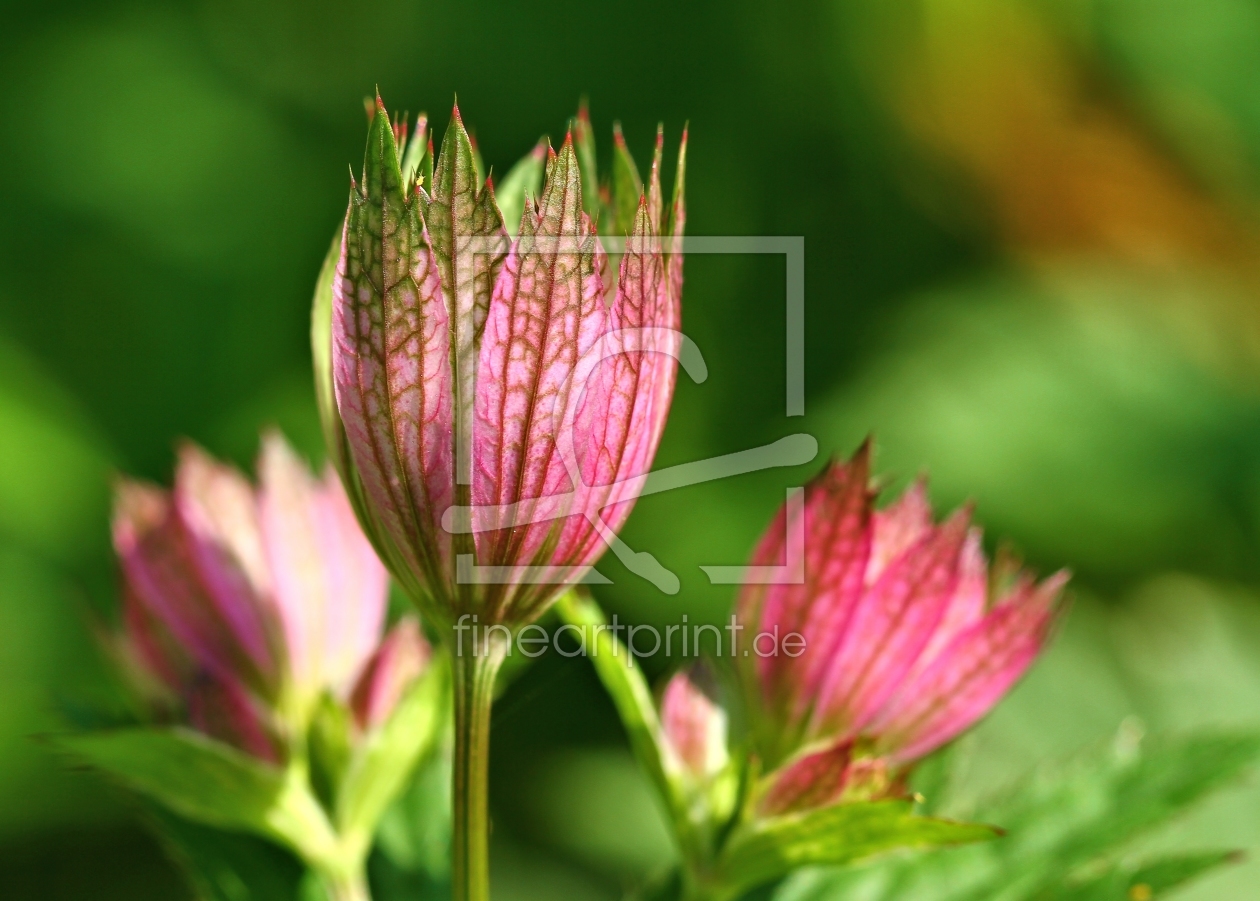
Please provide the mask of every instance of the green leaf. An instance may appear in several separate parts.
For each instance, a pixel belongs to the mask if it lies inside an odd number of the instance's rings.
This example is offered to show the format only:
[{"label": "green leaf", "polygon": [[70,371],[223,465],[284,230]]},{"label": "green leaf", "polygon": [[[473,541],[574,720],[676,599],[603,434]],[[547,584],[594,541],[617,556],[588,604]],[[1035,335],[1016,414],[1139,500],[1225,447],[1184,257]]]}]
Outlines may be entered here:
[{"label": "green leaf", "polygon": [[1039,773],[1008,795],[1006,800],[984,808],[984,817],[1008,829],[1011,838],[1000,847],[1008,866],[1033,871],[1030,861],[1040,857],[1043,879],[1051,881],[1163,823],[1207,794],[1233,781],[1260,756],[1260,734],[1203,734],[1184,739],[1154,740],[1139,744],[1122,733],[1116,744],[1102,753],[1078,758],[1057,772]]},{"label": "green leaf", "polygon": [[923,848],[986,841],[1000,834],[993,827],[914,815],[912,800],[894,799],[882,801],[839,804],[784,816],[755,821],[737,830],[726,845],[718,865],[718,881],[735,894],[774,880],[801,866],[848,863],[899,848]]},{"label": "green leaf", "polygon": [[[1123,879],[1126,871],[1116,861],[1133,840],[1168,821],[1211,792],[1237,779],[1260,755],[1260,733],[1205,733],[1188,737],[1138,741],[1125,729],[1114,745],[1080,755],[1065,763],[1042,767],[998,798],[977,805],[972,813],[1007,830],[1005,838],[981,847],[881,862],[853,869],[799,874],[776,894],[777,901],[828,901],[859,897],[873,901],[1035,901],[1065,897],[1054,893],[1068,885],[1083,889],[1097,879]],[[1188,878],[1204,858],[1154,863],[1148,875],[1152,879]]]},{"label": "green leaf", "polygon": [[601,681],[617,709],[636,759],[652,781],[658,796],[664,803],[685,857],[699,853],[699,837],[688,813],[688,802],[683,774],[670,765],[671,757],[664,753],[662,731],[653,695],[641,670],[624,645],[606,628],[607,622],[598,605],[589,598],[570,591],[556,604],[557,612],[566,623],[576,626],[588,637],[587,653]]},{"label": "green leaf", "polygon": [[405,788],[419,760],[431,750],[449,714],[448,701],[450,689],[446,666],[440,657],[401,700],[392,715],[383,725],[367,734],[352,758],[342,781],[336,808],[336,822],[342,838],[353,851],[366,854],[384,812]]},{"label": "green leaf", "polygon": [[495,188],[495,198],[499,206],[505,226],[510,236],[516,238],[527,198],[538,196],[542,185],[548,146],[547,139],[543,138],[530,153],[518,161]]},{"label": "green leaf", "polygon": [[145,804],[145,817],[170,857],[183,872],[199,901],[299,901],[304,871],[299,861],[277,845],[244,833],[228,832],[189,821],[153,804]]},{"label": "green leaf", "polygon": [[190,820],[221,828],[248,831],[285,844],[310,864],[325,864],[338,859],[337,839],[322,809],[307,787],[304,773],[294,765],[282,770],[248,756],[234,748],[187,729],[137,728],[61,737],[56,740],[58,746]]},{"label": "green leaf", "polygon": [[1171,856],[1135,867],[1118,866],[1103,874],[1077,882],[1047,888],[1035,895],[1034,901],[1110,901],[1139,898],[1153,899],[1162,897],[1164,893],[1220,866],[1239,861],[1238,852],[1218,851],[1189,855]]}]

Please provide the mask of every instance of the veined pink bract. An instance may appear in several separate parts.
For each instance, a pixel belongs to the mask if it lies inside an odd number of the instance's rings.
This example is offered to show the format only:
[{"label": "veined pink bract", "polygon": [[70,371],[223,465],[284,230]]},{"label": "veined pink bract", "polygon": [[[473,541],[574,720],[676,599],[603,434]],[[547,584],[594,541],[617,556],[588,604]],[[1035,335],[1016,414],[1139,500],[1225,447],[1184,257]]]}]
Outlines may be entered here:
[{"label": "veined pink bract", "polygon": [[760,805],[767,814],[854,797],[871,797],[893,789],[905,767],[957,736],[986,714],[1036,660],[1054,624],[1067,574],[1062,572],[1040,582],[1004,558],[991,571],[968,510],[958,511],[942,524],[934,524],[924,484],[918,482],[886,509],[875,510],[867,444],[849,462],[834,462],[806,487],[802,505],[785,505],[753,555],[754,564],[782,564],[790,534],[804,532],[804,583],[746,586],[736,611],[747,636],[765,632],[802,635],[805,647],[799,655],[751,653],[740,661],[745,697],[752,710],[758,751],[772,768]]},{"label": "veined pink bract", "polygon": [[[623,143],[618,142],[613,194],[605,212],[596,187],[589,125],[583,116],[557,152],[548,151],[541,194],[526,198],[515,238],[503,220],[491,178],[482,179],[475,151],[456,109],[435,161],[420,128],[408,144],[377,101],[361,181],[353,187],[331,294],[331,345],[325,374],[336,406],[325,405],[326,428],[361,520],[388,566],[428,616],[449,624],[460,614],[479,614],[481,622],[519,625],[538,617],[562,587],[582,577],[626,518],[657,448],[672,395],[679,341],[684,142],[669,213],[660,199],[660,138],[647,187],[643,188]],[[624,228],[615,277],[601,236],[608,227]],[[317,309],[317,362],[323,350]],[[541,175],[543,159],[531,156]]]}]

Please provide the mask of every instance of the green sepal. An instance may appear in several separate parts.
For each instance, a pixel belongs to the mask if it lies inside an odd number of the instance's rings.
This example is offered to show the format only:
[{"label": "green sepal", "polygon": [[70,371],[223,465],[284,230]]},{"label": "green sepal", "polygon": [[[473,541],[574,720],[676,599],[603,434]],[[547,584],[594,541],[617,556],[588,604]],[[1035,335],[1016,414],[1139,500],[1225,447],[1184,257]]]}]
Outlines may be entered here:
[{"label": "green sepal", "polygon": [[247,831],[284,844],[313,866],[335,870],[344,860],[331,824],[307,784],[304,768],[294,763],[282,769],[255,759],[230,746],[185,728],[138,728],[59,737],[56,745],[178,814],[196,822],[220,828]]},{"label": "green sepal", "polygon": [[589,115],[589,110],[586,98],[581,98],[578,114],[572,121],[570,127],[578,160],[581,179],[584,211],[595,221],[601,221],[603,210],[600,198],[595,137]]},{"label": "green sepal", "polygon": [[520,223],[528,198],[538,198],[541,190],[548,145],[544,136],[531,152],[518,161],[495,187],[495,196],[505,226],[511,238],[517,237]]},{"label": "green sepal", "polygon": [[330,693],[324,693],[316,704],[311,718],[307,741],[309,754],[312,784],[321,802],[327,809],[331,809],[340,791],[341,784],[352,755],[354,734],[354,725],[351,713],[346,705],[337,701]]},{"label": "green sepal", "polygon": [[749,889],[778,879],[803,866],[847,864],[899,848],[925,848],[956,845],[990,840],[1001,834],[995,827],[914,815],[912,800],[891,799],[878,801],[838,804],[793,814],[751,821],[735,831],[723,848],[713,880],[721,897],[736,897]]},{"label": "green sepal", "polygon": [[424,227],[419,210],[425,196],[421,191],[413,195],[406,193],[393,127],[378,97],[369,130],[362,173],[362,184],[353,184],[344,229],[335,238],[320,273],[313,300],[311,334],[317,398],[328,455],[339,475],[362,529],[391,574],[415,600],[425,596],[385,529],[379,526],[354,462],[344,425],[337,410],[331,361],[334,282],[343,252],[356,252],[380,263],[379,250],[371,247],[371,232],[381,233],[383,219],[390,218],[418,236]]},{"label": "green sepal", "polygon": [[428,120],[426,113],[421,113],[417,118],[414,131],[408,138],[402,155],[401,168],[404,185],[409,188],[417,185],[417,175],[430,179],[422,181],[424,186],[431,186],[432,161],[429,152]]},{"label": "green sepal", "polygon": [[683,132],[679,146],[676,167],[669,208],[665,212],[665,221],[662,234],[670,236],[680,236],[680,222],[685,218],[685,184],[687,147],[689,127],[689,123],[684,123]]},{"label": "green sepal", "polygon": [[612,234],[619,237],[632,234],[640,199],[643,194],[643,184],[636,165],[622,134],[620,123],[614,123],[614,152],[612,166]]},{"label": "green sepal", "polygon": [[417,764],[433,747],[449,715],[450,682],[446,658],[442,656],[435,659],[422,677],[409,689],[385,723],[363,736],[347,766],[337,797],[335,820],[338,831],[349,848],[356,852],[366,853],[382,817],[389,806],[404,790]]}]

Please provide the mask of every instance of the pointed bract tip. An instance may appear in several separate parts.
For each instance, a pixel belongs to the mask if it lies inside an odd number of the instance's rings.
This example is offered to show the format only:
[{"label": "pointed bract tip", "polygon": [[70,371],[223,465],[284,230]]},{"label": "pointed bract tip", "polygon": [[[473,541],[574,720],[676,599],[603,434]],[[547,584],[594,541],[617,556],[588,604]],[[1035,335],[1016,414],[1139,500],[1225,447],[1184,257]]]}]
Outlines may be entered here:
[{"label": "pointed bract tip", "polygon": [[584,94],[579,100],[578,111],[577,115],[579,120],[588,125],[590,124],[589,105],[588,99]]},{"label": "pointed bract tip", "polygon": [[535,144],[531,151],[531,156],[536,160],[542,160],[546,159],[550,146],[550,142],[548,137],[544,136]]},{"label": "pointed bract tip", "polygon": [[457,95],[453,103],[452,120],[462,124],[462,119],[458,103]]},{"label": "pointed bract tip", "polygon": [[381,111],[385,111],[385,107],[379,90],[379,86],[377,86],[375,92],[375,105],[377,110]]},{"label": "pointed bract tip", "polygon": [[617,146],[624,148],[625,144],[621,123],[619,121],[615,121],[613,125],[613,131],[614,141]]},{"label": "pointed bract tip", "polygon": [[656,145],[658,148],[662,148],[664,144],[664,126],[663,122],[659,122],[658,125],[656,137]]}]

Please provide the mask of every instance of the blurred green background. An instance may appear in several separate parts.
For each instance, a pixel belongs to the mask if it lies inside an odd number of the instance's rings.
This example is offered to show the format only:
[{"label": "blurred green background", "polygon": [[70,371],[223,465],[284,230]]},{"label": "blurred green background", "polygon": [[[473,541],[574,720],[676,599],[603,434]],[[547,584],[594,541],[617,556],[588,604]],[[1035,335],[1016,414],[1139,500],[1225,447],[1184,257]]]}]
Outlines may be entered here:
[{"label": "blurred green background", "polygon": [[[517,4],[253,0],[6,3],[0,41],[0,893],[9,898],[180,899],[186,892],[127,804],[91,776],[63,769],[34,739],[107,692],[86,624],[115,600],[107,533],[108,479],[116,469],[166,480],[177,435],[248,465],[260,426],[276,422],[314,458],[320,453],[306,339],[310,290],[363,151],[362,97],[378,85],[390,108],[428,111],[443,128],[454,93],[486,159],[502,172],[546,132],[555,139],[585,93],[605,152],[614,116],[643,162],[659,119],[671,144],[690,120],[689,233],[805,236],[808,397],[804,421],[784,417],[784,275],[782,259],[710,256],[688,260],[683,323],[710,365],[705,384],[681,383],[659,465],[741,450],[802,430],[817,435],[823,453],[847,453],[872,430],[893,485],[927,469],[939,506],[975,498],[979,519],[1044,569],[1067,565],[1077,572],[1075,608],[1057,644],[1030,678],[975,735],[978,784],[996,784],[1043,758],[1107,737],[1128,716],[1159,729],[1260,721],[1260,32],[1260,8],[1251,0],[862,0]],[[511,686],[497,709],[493,778],[497,899],[608,899],[670,857],[669,843],[609,706],[584,662],[547,658]],[[682,593],[668,597],[606,560],[600,600],[626,619],[655,623],[724,618],[732,592],[709,584],[698,564],[740,564],[778,502],[822,463],[752,475],[645,499],[624,534],[681,576]],[[1214,802],[1162,841],[1260,847],[1260,791],[1249,787]],[[1183,898],[1250,899],[1260,862],[1216,874]]]}]

